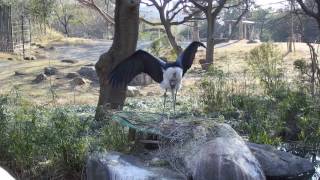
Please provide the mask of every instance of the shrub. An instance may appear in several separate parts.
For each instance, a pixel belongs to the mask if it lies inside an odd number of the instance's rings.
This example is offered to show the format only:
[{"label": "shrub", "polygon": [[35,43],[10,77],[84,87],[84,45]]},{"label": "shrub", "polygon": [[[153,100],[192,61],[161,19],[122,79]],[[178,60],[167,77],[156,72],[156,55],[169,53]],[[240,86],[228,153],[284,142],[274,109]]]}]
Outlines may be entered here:
[{"label": "shrub", "polygon": [[113,150],[124,151],[127,146],[126,135],[126,131],[117,126],[113,126],[108,123],[101,125],[99,129],[94,120],[93,115],[79,115],[81,111],[91,110],[90,108],[60,107],[50,107],[33,105],[19,96],[0,96],[0,158],[1,165],[8,167],[13,170],[20,179],[53,179],[57,178],[62,179],[80,179],[88,153],[94,150]]},{"label": "shrub", "polygon": [[251,52],[247,55],[246,60],[248,62],[249,66],[255,77],[257,77],[260,81],[268,94],[272,93],[275,90],[279,88],[283,85],[282,76],[283,78],[283,70],[282,68],[283,58],[280,51],[278,50],[276,46],[270,43],[266,43],[257,47],[250,51]]},{"label": "shrub", "polygon": [[283,128],[283,123],[276,112],[276,108],[274,99],[268,97],[260,96],[235,95],[231,98],[232,100],[232,104],[235,108],[240,110],[244,112],[243,118],[240,124],[236,129],[242,134],[248,135],[251,142],[259,143],[264,144],[279,144],[281,140],[277,135]]},{"label": "shrub", "polygon": [[204,108],[205,112],[215,112],[228,110],[230,107],[230,103],[229,99],[230,91],[227,87],[226,84],[227,81],[226,76],[223,72],[223,71],[217,69],[212,66],[210,66],[206,75],[208,75],[201,81],[201,85],[200,85],[202,93],[200,100],[204,105]]}]

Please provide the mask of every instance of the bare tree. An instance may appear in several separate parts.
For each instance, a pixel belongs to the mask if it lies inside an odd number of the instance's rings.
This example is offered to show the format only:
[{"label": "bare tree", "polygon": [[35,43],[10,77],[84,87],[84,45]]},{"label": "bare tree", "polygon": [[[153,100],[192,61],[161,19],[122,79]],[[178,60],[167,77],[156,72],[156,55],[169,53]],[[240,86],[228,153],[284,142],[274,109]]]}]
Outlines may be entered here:
[{"label": "bare tree", "polygon": [[144,22],[151,25],[163,25],[164,27],[169,41],[176,54],[178,55],[182,52],[182,48],[178,45],[174,35],[173,34],[171,28],[174,25],[179,25],[184,23],[188,21],[192,18],[194,14],[199,13],[199,10],[193,12],[184,16],[182,20],[176,20],[176,17],[187,11],[183,11],[190,7],[190,3],[189,5],[186,0],[147,0],[147,1],[143,3],[149,6],[153,6],[158,10],[160,18],[161,23],[156,23],[150,22],[142,18],[140,19]]},{"label": "bare tree", "polygon": [[57,3],[55,8],[53,9],[54,13],[54,14],[57,18],[57,19],[61,25],[62,25],[64,30],[64,33],[68,38],[69,34],[69,27],[70,23],[74,18],[74,11],[71,9],[76,7],[72,7],[71,4],[67,4],[61,0],[59,0]]},{"label": "bare tree", "polygon": [[[215,23],[219,15],[223,8],[233,8],[238,7],[243,4],[248,2],[250,0],[241,0],[237,1],[225,0],[190,0],[191,3],[196,7],[203,12],[206,18],[207,22],[207,39],[206,60],[206,67],[207,67],[211,64],[213,64],[214,54],[214,39]],[[243,17],[242,13],[241,16],[238,21]]]},{"label": "bare tree", "polygon": [[[315,48],[311,42],[305,39],[303,33],[302,35],[304,40],[308,46],[310,51],[310,60],[311,58],[310,70],[311,72],[309,76],[310,78],[311,90],[311,94],[314,96],[316,92],[316,85],[320,85],[320,69],[318,59],[318,55],[316,52]],[[300,0],[296,0],[299,5],[306,16],[310,17],[316,20],[319,29],[320,31],[320,0],[305,0],[307,1]],[[302,19],[301,21],[299,10],[295,10],[296,15],[299,17],[301,32],[303,32]]]},{"label": "bare tree", "polygon": [[77,0],[81,3],[93,9],[103,16],[110,23],[114,22],[115,33],[114,34],[113,43],[109,51],[101,55],[98,61],[95,66],[99,78],[100,86],[100,91],[98,104],[96,114],[96,119],[99,120],[103,118],[104,112],[109,109],[117,109],[122,108],[126,97],[126,87],[112,87],[109,83],[108,79],[108,75],[112,70],[117,65],[124,59],[133,53],[136,49],[138,37],[139,21],[139,8],[140,0],[115,0],[115,11],[114,18],[108,14],[98,7],[94,0]]},{"label": "bare tree", "polygon": [[214,31],[215,27],[214,26],[217,19],[217,17],[223,8],[226,3],[227,0],[203,0],[205,1],[190,0],[191,2],[205,14],[207,22],[208,27],[207,30],[207,41],[206,58],[206,62],[207,64],[211,64],[213,63],[214,43]]},{"label": "bare tree", "polygon": [[320,0],[309,0],[305,1],[301,0],[296,0],[299,5],[305,14],[310,17],[314,18],[317,22],[319,30],[320,30]]}]

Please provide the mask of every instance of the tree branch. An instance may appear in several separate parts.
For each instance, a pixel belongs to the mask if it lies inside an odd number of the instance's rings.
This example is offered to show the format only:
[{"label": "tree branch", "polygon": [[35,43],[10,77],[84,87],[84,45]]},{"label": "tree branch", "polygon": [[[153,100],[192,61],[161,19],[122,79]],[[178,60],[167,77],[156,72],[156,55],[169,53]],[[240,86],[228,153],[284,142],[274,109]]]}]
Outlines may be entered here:
[{"label": "tree branch", "polygon": [[175,17],[175,16],[181,12],[185,7],[184,6],[182,7],[175,12],[173,13],[171,17],[169,17],[169,13],[167,13],[168,16],[167,17],[169,21],[172,21]]},{"label": "tree branch", "polygon": [[170,13],[176,10],[179,5],[181,2],[176,2],[176,4],[169,10],[167,10],[166,15],[168,17],[169,17],[169,13]]},{"label": "tree branch", "polygon": [[226,0],[222,0],[218,2],[219,4],[211,14],[213,17],[216,17],[220,12],[223,8],[226,2]]},{"label": "tree branch", "polygon": [[[317,14],[308,8],[303,1],[304,0],[297,0],[298,3],[303,10],[307,15],[312,17],[318,20],[320,20],[319,12],[320,8],[319,10],[320,6],[320,1],[318,5],[319,6],[318,10],[318,14]],[[317,3],[319,2],[317,1],[316,1]]]},{"label": "tree branch", "polygon": [[139,18],[141,22],[143,22],[152,26],[156,26],[161,25],[163,24],[160,22],[153,22],[149,21],[142,17]]},{"label": "tree branch", "polygon": [[245,8],[243,12],[241,14],[237,19],[235,23],[232,25],[230,37],[229,35],[228,39],[232,39],[231,38],[234,32],[235,27],[236,27],[243,17],[245,15],[246,15],[249,10],[249,4],[248,0],[246,0],[245,3]]},{"label": "tree branch", "polygon": [[114,20],[113,17],[106,12],[105,12],[101,9],[95,4],[94,0],[77,0],[79,3],[92,9],[99,13],[108,23],[113,24],[114,24]]},{"label": "tree branch", "polygon": [[194,11],[191,15],[190,13],[187,17],[186,15],[183,20],[175,22],[170,22],[171,25],[179,25],[184,23],[192,19],[192,17],[196,14],[200,12],[200,10],[196,10],[198,11]]},{"label": "tree branch", "polygon": [[206,10],[205,6],[202,5],[197,2],[197,0],[190,0],[190,2],[194,4],[196,7],[202,11],[205,11]]}]

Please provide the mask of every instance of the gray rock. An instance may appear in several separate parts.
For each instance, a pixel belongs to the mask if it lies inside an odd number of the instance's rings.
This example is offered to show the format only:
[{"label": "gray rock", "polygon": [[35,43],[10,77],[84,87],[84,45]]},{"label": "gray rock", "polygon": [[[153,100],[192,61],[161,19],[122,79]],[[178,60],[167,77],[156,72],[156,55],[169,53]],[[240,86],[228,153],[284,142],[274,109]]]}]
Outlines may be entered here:
[{"label": "gray rock", "polygon": [[55,75],[58,73],[58,69],[54,67],[45,67],[44,70],[44,74],[48,76]]},{"label": "gray rock", "polygon": [[55,50],[55,47],[51,46],[47,48],[46,49],[46,50],[50,50],[51,51]]},{"label": "gray rock", "polygon": [[67,74],[66,77],[67,78],[72,79],[76,77],[77,77],[81,76],[76,72],[71,72]]},{"label": "gray rock", "polygon": [[11,61],[13,60],[15,60],[11,57],[6,58]]},{"label": "gray rock", "polygon": [[80,75],[94,82],[98,83],[99,81],[97,74],[94,67],[90,67],[84,66],[85,67],[81,67],[81,68],[78,72]]},{"label": "gray rock", "polygon": [[143,86],[151,84],[153,82],[152,78],[148,75],[144,73],[142,73],[138,75],[128,84],[131,86]]},{"label": "gray rock", "polygon": [[27,75],[27,73],[20,71],[15,71],[15,76],[22,76]]},{"label": "gray rock", "polygon": [[253,43],[260,43],[262,42],[258,39],[252,39],[247,42],[248,44]]},{"label": "gray rock", "polygon": [[14,180],[16,179],[9,174],[11,173],[9,173],[4,169],[1,167],[0,168],[0,176],[2,180]]},{"label": "gray rock", "polygon": [[301,179],[306,179],[306,180],[311,178],[315,171],[313,164],[306,159],[293,155],[289,153],[277,150],[273,147],[269,145],[256,144],[252,143],[247,143],[248,146],[260,163],[265,174],[268,179],[296,179],[294,180]]},{"label": "gray rock", "polygon": [[36,57],[34,56],[28,56],[24,57],[24,60],[36,60]]},{"label": "gray rock", "polygon": [[156,94],[153,92],[149,92],[145,95],[148,96],[154,96]]},{"label": "gray rock", "polygon": [[65,60],[61,60],[61,62],[73,64],[78,63],[78,61],[77,60],[67,59],[63,59]]},{"label": "gray rock", "polygon": [[96,66],[92,63],[88,63],[90,64],[86,64],[85,66],[91,67],[92,66]]},{"label": "gray rock", "polygon": [[86,84],[86,82],[83,78],[79,77],[75,77],[72,81],[72,85],[76,86],[80,86]]},{"label": "gray rock", "polygon": [[264,180],[265,178],[264,174],[258,161],[246,145],[242,139],[229,125],[223,124],[218,124],[208,131],[207,128],[199,126],[194,130],[193,139],[182,148],[188,150],[181,156],[184,157],[184,162],[186,167],[189,171],[189,175],[194,180],[206,180],[210,179],[225,180]]},{"label": "gray rock", "polygon": [[37,47],[41,49],[44,49],[46,47],[40,44],[36,44]]},{"label": "gray rock", "polygon": [[168,168],[162,167],[156,167],[148,165],[148,164],[136,157],[115,152],[109,152],[105,153],[92,155],[87,161],[86,170],[87,180],[117,180],[123,179],[152,180],[159,179],[174,180],[185,179],[177,173]]},{"label": "gray rock", "polygon": [[35,79],[34,78],[33,83],[39,83],[47,79],[47,77],[44,73],[40,73],[42,74],[37,75]]},{"label": "gray rock", "polygon": [[128,86],[126,95],[128,96],[126,97],[132,97],[141,96],[141,94],[138,88],[132,86]]}]

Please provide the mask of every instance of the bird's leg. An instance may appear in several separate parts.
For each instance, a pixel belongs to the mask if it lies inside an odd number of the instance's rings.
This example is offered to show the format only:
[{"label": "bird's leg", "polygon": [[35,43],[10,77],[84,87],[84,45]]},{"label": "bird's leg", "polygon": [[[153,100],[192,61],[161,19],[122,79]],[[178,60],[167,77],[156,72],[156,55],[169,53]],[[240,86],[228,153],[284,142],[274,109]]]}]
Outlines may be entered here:
[{"label": "bird's leg", "polygon": [[176,90],[172,90],[173,102],[173,107],[174,113],[173,116],[174,114],[173,123],[175,123],[175,112],[176,100],[177,90],[179,89],[174,89]]},{"label": "bird's leg", "polygon": [[173,104],[174,114],[175,116],[175,112],[176,100],[177,90],[176,88],[174,93],[173,91]]},{"label": "bird's leg", "polygon": [[167,89],[165,89],[164,97],[163,110],[162,114],[164,115],[165,111],[166,100],[167,94],[166,96],[167,92]]}]

